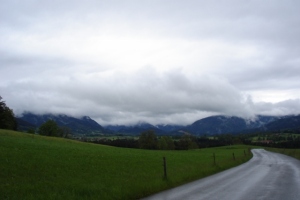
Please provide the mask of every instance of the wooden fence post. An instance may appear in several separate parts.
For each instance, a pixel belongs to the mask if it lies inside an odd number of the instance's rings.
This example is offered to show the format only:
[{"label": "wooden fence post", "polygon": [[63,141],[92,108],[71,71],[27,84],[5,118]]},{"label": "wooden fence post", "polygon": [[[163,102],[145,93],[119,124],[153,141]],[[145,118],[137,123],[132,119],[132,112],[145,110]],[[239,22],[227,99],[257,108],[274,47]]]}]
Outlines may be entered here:
[{"label": "wooden fence post", "polygon": [[167,158],[163,157],[163,161],[164,173],[164,178],[167,179],[167,172],[166,159]]}]

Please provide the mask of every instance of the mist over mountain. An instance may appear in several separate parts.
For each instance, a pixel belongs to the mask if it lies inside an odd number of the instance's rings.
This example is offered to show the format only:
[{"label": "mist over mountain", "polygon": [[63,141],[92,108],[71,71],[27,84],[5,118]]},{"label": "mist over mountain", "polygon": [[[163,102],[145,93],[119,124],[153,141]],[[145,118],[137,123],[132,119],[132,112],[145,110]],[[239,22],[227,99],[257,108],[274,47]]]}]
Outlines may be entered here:
[{"label": "mist over mountain", "polygon": [[234,116],[230,116],[218,115],[204,118],[196,121],[190,125],[185,126],[177,125],[157,125],[155,126],[148,123],[141,123],[134,125],[129,126],[121,125],[105,126],[105,128],[110,130],[116,132],[124,134],[138,134],[143,131],[149,130],[153,130],[159,135],[167,134],[168,135],[179,135],[185,132],[200,136],[203,135],[210,135],[230,133],[236,134],[241,133],[248,133],[268,131],[294,130],[298,130],[300,127],[300,116],[290,116],[292,115],[284,116],[267,116],[259,115],[252,119],[246,119]]},{"label": "mist over mountain", "polygon": [[17,118],[19,130],[27,130],[33,128],[37,128],[48,120],[53,120],[60,126],[69,127],[74,135],[96,135],[111,134],[134,135],[139,135],[142,131],[153,130],[158,135],[180,135],[186,132],[197,136],[208,135],[223,134],[230,133],[234,134],[243,133],[248,133],[268,131],[296,130],[300,130],[300,115],[296,116],[265,116],[259,115],[252,119],[245,119],[234,116],[227,116],[221,115],[208,117],[198,120],[191,124],[186,126],[166,124],[162,125],[155,125],[145,122],[141,122],[131,125],[112,125],[102,126],[88,116],[86,116],[79,118],[72,117],[65,115],[56,115],[50,114],[38,115],[30,113],[24,113],[22,116]]},{"label": "mist over mountain", "polygon": [[184,128],[185,131],[192,133],[196,135],[201,135],[205,134],[210,135],[216,134],[233,133],[242,133],[246,132],[265,131],[270,130],[265,126],[272,122],[276,123],[276,121],[288,116],[263,116],[259,115],[255,118],[250,120],[251,119],[244,119],[239,117],[231,116],[226,116],[220,115],[218,116],[213,116],[198,120],[192,124],[185,127]]},{"label": "mist over mountain", "polygon": [[144,122],[140,122],[134,125],[126,125],[128,126],[122,125],[113,125],[105,126],[106,129],[122,134],[127,135],[139,135],[141,132],[149,130],[152,130],[156,132],[156,134],[166,134],[170,131],[167,131],[151,124]]},{"label": "mist over mountain", "polygon": [[161,125],[157,125],[156,127],[166,132],[171,132],[179,130],[183,128],[184,127],[186,126],[180,125],[164,124],[159,124]]},{"label": "mist over mountain", "polygon": [[190,125],[185,127],[184,130],[193,133],[197,135],[207,134],[211,135],[212,134],[219,134],[232,132],[236,132],[247,128],[247,124],[245,120],[241,118],[236,117],[218,116],[214,116],[212,117],[208,117],[197,121]]},{"label": "mist over mountain", "polygon": [[296,130],[300,131],[300,115],[296,116],[288,116],[278,119],[280,120],[273,121],[267,124],[266,124],[265,128],[270,131],[285,130],[292,130],[290,131]]}]

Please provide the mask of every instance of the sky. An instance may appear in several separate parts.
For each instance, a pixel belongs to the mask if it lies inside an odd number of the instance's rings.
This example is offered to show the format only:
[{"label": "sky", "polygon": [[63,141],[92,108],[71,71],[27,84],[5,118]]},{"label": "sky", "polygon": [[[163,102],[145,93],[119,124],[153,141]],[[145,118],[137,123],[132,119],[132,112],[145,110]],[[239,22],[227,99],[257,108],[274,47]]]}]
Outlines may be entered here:
[{"label": "sky", "polygon": [[254,119],[256,115],[283,115],[300,114],[300,1],[296,0],[225,0],[108,0],[42,0],[0,0],[0,95],[19,117],[23,112],[65,114],[76,117],[89,116],[102,125],[133,124],[141,121],[156,124],[190,124],[199,119],[214,115],[226,115]]}]

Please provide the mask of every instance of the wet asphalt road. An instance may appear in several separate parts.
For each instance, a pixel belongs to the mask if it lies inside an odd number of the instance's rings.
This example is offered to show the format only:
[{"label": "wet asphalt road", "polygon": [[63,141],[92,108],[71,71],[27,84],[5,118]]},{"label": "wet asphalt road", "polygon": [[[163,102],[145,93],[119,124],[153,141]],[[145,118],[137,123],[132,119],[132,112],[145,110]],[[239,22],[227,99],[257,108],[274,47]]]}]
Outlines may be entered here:
[{"label": "wet asphalt road", "polygon": [[239,166],[194,182],[168,190],[144,199],[146,200],[300,200],[300,161],[290,157],[280,154],[269,152],[262,149],[256,149],[251,151],[253,152],[253,158],[248,162]]}]

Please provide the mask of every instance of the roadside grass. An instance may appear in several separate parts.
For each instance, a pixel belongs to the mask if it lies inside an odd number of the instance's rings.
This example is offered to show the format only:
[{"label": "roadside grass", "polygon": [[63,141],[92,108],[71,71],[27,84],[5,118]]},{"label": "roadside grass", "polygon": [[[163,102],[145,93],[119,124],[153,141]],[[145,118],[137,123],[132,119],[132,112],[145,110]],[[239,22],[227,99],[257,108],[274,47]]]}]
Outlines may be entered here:
[{"label": "roadside grass", "polygon": [[[250,159],[252,155],[249,151],[248,146],[240,145],[184,151],[167,151],[132,149],[120,148],[80,142],[72,140],[28,134],[6,130],[0,130],[0,199],[105,199],[138,199],[163,190],[201,178],[238,165]],[[167,163],[167,178],[164,178],[163,165],[163,157],[166,157]],[[214,164],[213,154],[215,154],[216,160],[216,164]],[[233,158],[233,152],[235,155],[235,161]]]},{"label": "roadside grass", "polygon": [[279,153],[287,155],[295,158],[299,160],[300,160],[300,149],[290,149],[276,148],[262,147],[266,150]]}]

